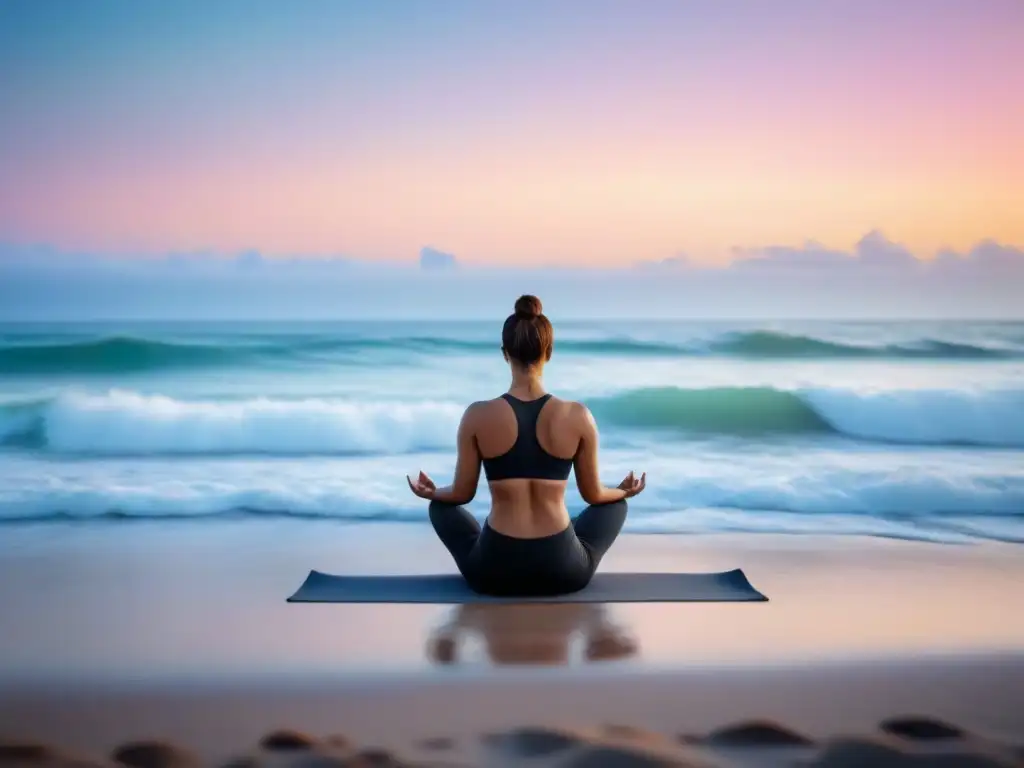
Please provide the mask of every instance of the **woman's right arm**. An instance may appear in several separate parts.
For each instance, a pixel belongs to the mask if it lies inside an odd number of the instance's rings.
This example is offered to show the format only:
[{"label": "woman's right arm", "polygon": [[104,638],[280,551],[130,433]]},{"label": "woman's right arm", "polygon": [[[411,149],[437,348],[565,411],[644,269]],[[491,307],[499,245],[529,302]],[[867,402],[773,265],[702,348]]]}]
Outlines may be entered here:
[{"label": "woman's right arm", "polygon": [[578,411],[577,421],[579,425],[581,437],[574,460],[574,469],[578,489],[584,501],[590,505],[608,504],[623,500],[633,494],[623,488],[609,488],[600,482],[598,450],[599,437],[596,423],[589,409],[584,404],[576,404]]}]

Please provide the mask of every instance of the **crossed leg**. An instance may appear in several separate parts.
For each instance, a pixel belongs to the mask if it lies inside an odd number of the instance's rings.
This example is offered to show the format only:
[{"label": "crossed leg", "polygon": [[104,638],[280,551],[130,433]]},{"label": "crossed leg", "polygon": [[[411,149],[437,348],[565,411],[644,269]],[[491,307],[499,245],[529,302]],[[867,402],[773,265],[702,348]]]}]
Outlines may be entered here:
[{"label": "crossed leg", "polygon": [[[608,504],[587,506],[572,522],[573,529],[589,555],[589,570],[592,577],[603,557],[619,535],[627,515],[628,506],[625,500]],[[468,559],[482,530],[476,519],[463,507],[434,501],[429,504],[429,517],[436,534],[451,554],[460,572],[466,578]]]},{"label": "crossed leg", "polygon": [[466,566],[469,555],[475,545],[481,529],[479,523],[464,507],[432,501],[429,506],[429,517],[435,532],[451,554],[460,572],[465,578],[467,575]]},{"label": "crossed leg", "polygon": [[601,560],[619,535],[627,515],[628,507],[626,500],[610,503],[611,504],[592,505],[583,510],[572,522],[577,537],[585,547],[590,557],[590,576],[595,572]]}]

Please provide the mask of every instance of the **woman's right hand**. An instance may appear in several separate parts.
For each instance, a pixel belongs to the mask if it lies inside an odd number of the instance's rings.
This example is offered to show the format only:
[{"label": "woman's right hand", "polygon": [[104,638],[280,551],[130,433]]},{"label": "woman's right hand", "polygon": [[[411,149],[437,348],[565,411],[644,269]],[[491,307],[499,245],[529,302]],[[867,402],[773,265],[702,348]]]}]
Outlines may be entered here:
[{"label": "woman's right hand", "polygon": [[624,498],[630,498],[639,494],[644,490],[646,483],[646,472],[642,473],[641,478],[636,478],[634,472],[631,471],[626,477],[617,487],[625,492]]},{"label": "woman's right hand", "polygon": [[415,495],[423,499],[432,500],[437,490],[436,485],[432,479],[421,470],[416,481],[414,481],[407,474],[407,480],[410,488]]}]

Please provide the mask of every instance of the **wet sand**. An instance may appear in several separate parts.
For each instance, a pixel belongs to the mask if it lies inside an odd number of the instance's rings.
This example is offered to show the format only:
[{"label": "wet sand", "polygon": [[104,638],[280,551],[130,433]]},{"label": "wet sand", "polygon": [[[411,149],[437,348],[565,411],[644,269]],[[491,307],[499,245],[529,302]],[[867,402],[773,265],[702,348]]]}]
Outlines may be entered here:
[{"label": "wet sand", "polygon": [[[1024,561],[1015,545],[948,546],[899,541],[764,536],[622,537],[603,565],[609,570],[717,570],[741,567],[770,603],[528,606],[367,606],[286,604],[285,599],[312,568],[335,572],[408,573],[451,570],[445,554],[421,527],[315,524],[300,526],[261,522],[202,527],[143,523],[107,527],[59,526],[5,529],[0,561],[0,737],[60,744],[78,755],[109,756],[120,744],[141,739],[167,739],[214,765],[252,749],[275,764],[296,758],[305,764],[356,764],[352,744],[385,748],[413,763],[522,765],[522,751],[547,743],[551,753],[529,758],[531,765],[659,764],[613,762],[617,748],[698,764],[781,764],[828,757],[828,765],[894,765],[854,755],[836,737],[870,738],[893,761],[905,751],[985,752],[993,766],[1016,758],[1003,747],[1024,742],[1024,612],[1020,611]],[[771,729],[739,732],[756,750],[679,739],[765,719],[815,741],[770,747],[764,741],[787,740]],[[942,721],[974,735],[918,744],[881,728],[886,721],[910,716]],[[320,740],[312,751],[270,752],[257,746],[268,733],[286,727]],[[506,740],[480,737],[526,726],[574,728],[572,738],[528,734]],[[657,736],[600,731],[608,723],[657,732]],[[344,749],[321,740],[342,733],[351,742]]]}]

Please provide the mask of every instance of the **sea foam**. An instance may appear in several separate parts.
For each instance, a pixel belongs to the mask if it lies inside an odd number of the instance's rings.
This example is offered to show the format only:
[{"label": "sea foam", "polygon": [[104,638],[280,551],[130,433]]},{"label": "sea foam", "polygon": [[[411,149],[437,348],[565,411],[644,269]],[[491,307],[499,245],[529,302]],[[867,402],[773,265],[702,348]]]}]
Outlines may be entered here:
[{"label": "sea foam", "polygon": [[[111,454],[157,454],[250,453],[297,454],[396,453],[412,450],[450,447],[453,443],[461,410],[456,404],[439,402],[377,402],[310,399],[287,400],[262,398],[232,401],[185,401],[159,395],[145,395],[127,391],[113,391],[100,395],[72,393],[61,395],[38,410],[40,437],[44,449],[58,453]],[[16,417],[24,425],[26,417],[24,411]]]}]

